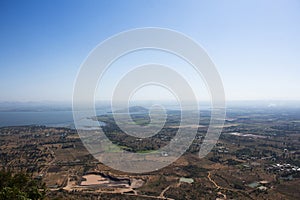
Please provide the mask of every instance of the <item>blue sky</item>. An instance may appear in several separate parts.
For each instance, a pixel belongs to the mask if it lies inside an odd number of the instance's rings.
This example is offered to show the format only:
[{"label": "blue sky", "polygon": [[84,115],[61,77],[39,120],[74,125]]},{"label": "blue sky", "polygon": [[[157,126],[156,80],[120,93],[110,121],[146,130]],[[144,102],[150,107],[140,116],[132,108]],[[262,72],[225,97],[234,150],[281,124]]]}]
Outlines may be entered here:
[{"label": "blue sky", "polygon": [[300,100],[300,2],[296,0],[288,0],[210,1],[191,0],[183,1],[165,0],[161,1],[147,0],[128,0],[78,1],[74,0],[60,1],[49,0],[41,1],[21,1],[7,0],[0,3],[0,101],[71,101],[74,81],[80,66],[91,50],[99,43],[109,37],[122,31],[134,28],[147,27],[160,27],[173,29],[188,35],[204,47],[216,65],[222,78],[228,100]]}]

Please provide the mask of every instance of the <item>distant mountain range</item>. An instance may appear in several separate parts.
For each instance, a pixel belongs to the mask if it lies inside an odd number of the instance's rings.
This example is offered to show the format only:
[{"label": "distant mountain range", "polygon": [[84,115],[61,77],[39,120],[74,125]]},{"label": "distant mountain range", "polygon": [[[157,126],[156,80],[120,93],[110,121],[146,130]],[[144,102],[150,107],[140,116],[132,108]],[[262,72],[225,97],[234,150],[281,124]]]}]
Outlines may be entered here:
[{"label": "distant mountain range", "polygon": [[131,107],[123,109],[121,109],[114,112],[117,113],[129,113],[127,112],[132,113],[148,113],[149,111],[150,110],[142,106],[131,106]]}]

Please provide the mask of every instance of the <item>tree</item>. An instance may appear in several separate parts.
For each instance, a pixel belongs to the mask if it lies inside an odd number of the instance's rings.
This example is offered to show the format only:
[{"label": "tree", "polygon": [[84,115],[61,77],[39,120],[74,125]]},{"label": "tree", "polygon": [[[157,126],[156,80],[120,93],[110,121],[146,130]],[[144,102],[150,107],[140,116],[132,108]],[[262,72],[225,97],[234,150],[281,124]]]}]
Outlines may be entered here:
[{"label": "tree", "polygon": [[45,198],[46,189],[45,184],[40,181],[36,180],[35,180],[27,174],[20,172],[21,173],[16,173],[14,174],[9,171],[0,170],[0,200],[40,200]]}]

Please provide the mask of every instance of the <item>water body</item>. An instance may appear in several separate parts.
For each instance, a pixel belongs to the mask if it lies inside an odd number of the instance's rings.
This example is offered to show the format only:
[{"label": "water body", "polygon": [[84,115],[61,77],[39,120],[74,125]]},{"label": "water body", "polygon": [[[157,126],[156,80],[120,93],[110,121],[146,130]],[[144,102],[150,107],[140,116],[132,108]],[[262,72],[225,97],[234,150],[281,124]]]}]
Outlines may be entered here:
[{"label": "water body", "polygon": [[[63,127],[74,128],[73,116],[72,111],[19,111],[0,111],[0,127],[11,126],[37,125],[43,125],[51,127]],[[97,109],[97,115],[104,114],[107,112],[105,111],[98,111]]]},{"label": "water body", "polygon": [[[37,106],[36,103],[28,104],[30,103],[19,104],[21,103],[0,103],[0,127],[11,126],[39,125],[43,125],[51,127],[64,127],[73,128],[75,127],[73,119],[73,115],[72,110],[68,108],[70,106],[60,105],[46,105],[42,104]],[[103,104],[97,108],[96,112],[98,116],[104,114],[111,113],[110,106]],[[85,116],[82,123],[87,129],[91,129],[95,126],[95,122]],[[167,109],[175,109],[177,105],[165,103],[166,104],[161,104]],[[151,101],[148,106],[148,104],[144,102],[140,105],[150,109]],[[102,122],[100,125],[104,125]],[[88,117],[93,117],[92,115]]]}]

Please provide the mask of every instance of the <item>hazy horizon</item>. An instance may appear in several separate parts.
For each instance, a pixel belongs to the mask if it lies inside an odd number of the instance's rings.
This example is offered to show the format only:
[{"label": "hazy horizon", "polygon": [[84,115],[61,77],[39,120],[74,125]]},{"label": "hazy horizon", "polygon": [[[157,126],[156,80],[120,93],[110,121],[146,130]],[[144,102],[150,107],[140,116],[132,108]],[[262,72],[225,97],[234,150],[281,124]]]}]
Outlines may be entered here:
[{"label": "hazy horizon", "polygon": [[[0,111],[7,110],[21,109],[26,109],[42,107],[50,107],[54,109],[67,108],[72,109],[72,101],[0,101]],[[226,107],[233,107],[238,106],[249,107],[254,106],[274,108],[277,107],[300,107],[300,100],[227,100],[226,103]],[[150,106],[154,104],[158,104],[160,103],[164,105],[177,105],[178,101],[168,100],[158,100],[152,99],[154,100],[138,100],[129,102],[129,106],[137,106],[142,105]],[[111,106],[111,101],[107,100],[100,101],[95,101],[95,107],[107,106]],[[211,101],[198,101],[199,106],[211,106]],[[118,102],[123,105],[128,102]]]}]

